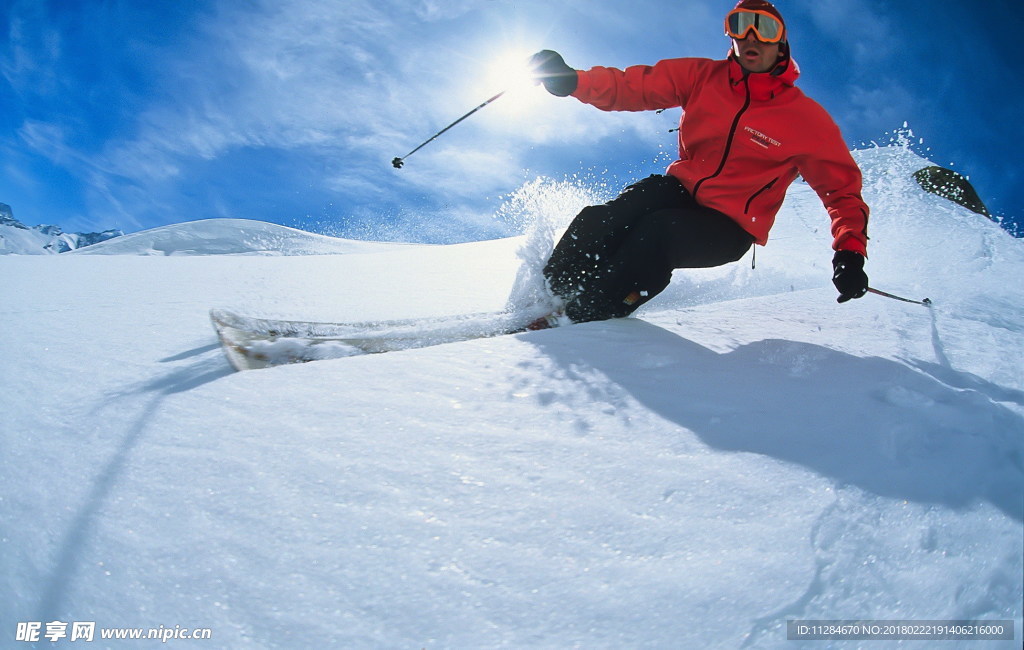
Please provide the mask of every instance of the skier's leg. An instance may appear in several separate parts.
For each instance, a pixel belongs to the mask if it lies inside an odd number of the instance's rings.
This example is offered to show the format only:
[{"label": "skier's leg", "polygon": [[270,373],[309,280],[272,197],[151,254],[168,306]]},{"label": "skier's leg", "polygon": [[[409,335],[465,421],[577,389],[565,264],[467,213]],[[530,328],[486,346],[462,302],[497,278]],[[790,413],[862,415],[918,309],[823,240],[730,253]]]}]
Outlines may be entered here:
[{"label": "skier's leg", "polygon": [[621,244],[628,234],[634,222],[645,214],[665,208],[682,206],[688,199],[686,191],[678,180],[670,176],[653,175],[630,186],[615,199],[605,204],[585,208],[579,213],[555,247],[544,269],[544,274],[555,294],[568,300],[577,293],[589,274],[605,265],[610,256]]},{"label": "skier's leg", "polygon": [[753,237],[723,214],[691,202],[686,208],[661,210],[641,217],[603,267],[589,275],[581,293],[566,306],[566,314],[575,322],[624,317],[665,289],[670,282],[673,269],[714,267],[741,259],[753,242]]}]

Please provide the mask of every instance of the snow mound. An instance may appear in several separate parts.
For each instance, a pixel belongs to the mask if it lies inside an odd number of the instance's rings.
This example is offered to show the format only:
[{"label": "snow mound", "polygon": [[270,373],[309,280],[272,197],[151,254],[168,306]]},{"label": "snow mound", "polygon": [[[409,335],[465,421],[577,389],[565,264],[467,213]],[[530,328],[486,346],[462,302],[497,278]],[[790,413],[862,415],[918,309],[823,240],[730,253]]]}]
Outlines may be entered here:
[{"label": "snow mound", "polygon": [[206,255],[271,255],[278,256],[343,254],[373,252],[395,249],[403,244],[368,242],[329,237],[261,221],[238,219],[209,219],[169,225],[134,233],[74,251],[74,254],[85,255],[199,256]]}]

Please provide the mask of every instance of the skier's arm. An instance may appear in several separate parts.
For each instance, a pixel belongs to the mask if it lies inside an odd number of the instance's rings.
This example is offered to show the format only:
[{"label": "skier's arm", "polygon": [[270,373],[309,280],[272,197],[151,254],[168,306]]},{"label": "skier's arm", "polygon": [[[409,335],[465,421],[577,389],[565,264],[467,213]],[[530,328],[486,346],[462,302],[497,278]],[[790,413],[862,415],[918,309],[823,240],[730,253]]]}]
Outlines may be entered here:
[{"label": "skier's arm", "polygon": [[820,130],[822,135],[814,152],[803,157],[798,166],[799,172],[819,196],[831,219],[831,232],[833,236],[833,249],[837,251],[848,250],[866,256],[869,209],[861,197],[862,175],[860,170],[843,141],[838,128],[829,117],[827,125]]},{"label": "skier's arm", "polygon": [[652,66],[641,65],[628,67],[624,70],[605,67],[595,67],[585,71],[577,71],[577,86],[572,95],[581,101],[607,111],[636,111],[662,109],[683,106],[689,97],[696,71],[703,59],[670,59],[661,61]]},{"label": "skier's arm", "polygon": [[841,303],[861,297],[867,293],[869,281],[864,269],[868,236],[867,231],[869,208],[861,197],[862,173],[843,142],[839,129],[822,109],[822,125],[818,130],[822,135],[813,153],[805,155],[799,165],[799,171],[819,196],[830,216],[835,254],[833,260],[833,282],[840,295],[837,300]]},{"label": "skier's arm", "polygon": [[557,96],[571,95],[583,102],[608,111],[637,111],[670,108],[684,105],[690,93],[697,68],[705,59],[674,59],[662,61],[652,66],[633,66],[621,71],[615,68],[597,67],[584,71],[570,68],[556,51],[545,50],[533,55],[530,64],[538,80],[551,93]]}]

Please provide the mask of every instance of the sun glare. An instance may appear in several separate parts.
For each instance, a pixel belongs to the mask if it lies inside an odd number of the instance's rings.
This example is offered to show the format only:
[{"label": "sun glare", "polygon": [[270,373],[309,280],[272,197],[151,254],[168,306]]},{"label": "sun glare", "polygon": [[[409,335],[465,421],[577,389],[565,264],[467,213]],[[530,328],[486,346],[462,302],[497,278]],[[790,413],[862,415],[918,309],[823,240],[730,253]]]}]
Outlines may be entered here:
[{"label": "sun glare", "polygon": [[535,84],[533,75],[528,63],[531,53],[520,51],[510,51],[494,59],[488,67],[485,77],[486,83],[484,93],[506,91],[504,96],[496,104],[500,103],[503,109],[508,112],[521,113],[533,107],[543,95],[540,85]]}]

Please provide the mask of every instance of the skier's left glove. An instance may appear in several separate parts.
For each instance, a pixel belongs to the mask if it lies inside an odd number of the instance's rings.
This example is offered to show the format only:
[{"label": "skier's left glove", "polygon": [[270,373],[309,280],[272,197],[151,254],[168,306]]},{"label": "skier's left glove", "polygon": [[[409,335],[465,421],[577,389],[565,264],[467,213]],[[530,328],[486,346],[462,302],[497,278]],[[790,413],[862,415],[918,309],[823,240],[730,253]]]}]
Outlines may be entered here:
[{"label": "skier's left glove", "polygon": [[868,278],[863,268],[865,260],[864,256],[857,252],[842,250],[835,252],[833,260],[833,267],[834,271],[833,282],[840,295],[836,301],[842,303],[864,296],[867,292],[869,284]]}]

